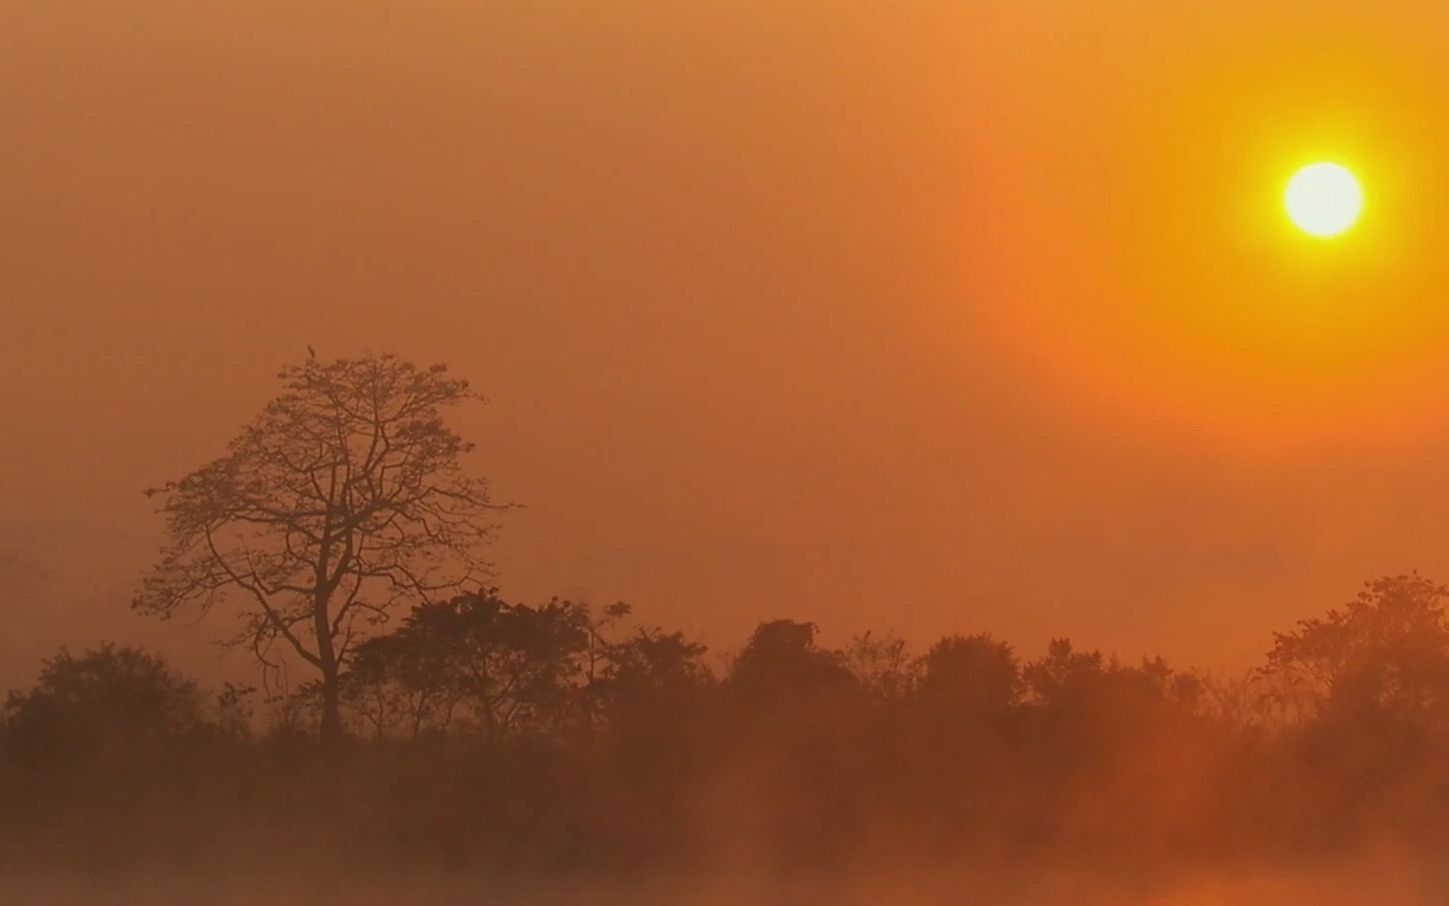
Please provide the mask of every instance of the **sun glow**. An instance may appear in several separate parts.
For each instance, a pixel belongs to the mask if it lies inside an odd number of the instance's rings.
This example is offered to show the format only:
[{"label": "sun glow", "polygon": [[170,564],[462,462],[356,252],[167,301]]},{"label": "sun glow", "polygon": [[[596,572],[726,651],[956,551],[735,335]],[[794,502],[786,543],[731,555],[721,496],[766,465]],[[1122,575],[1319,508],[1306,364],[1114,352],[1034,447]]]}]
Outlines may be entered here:
[{"label": "sun glow", "polygon": [[1363,194],[1357,179],[1346,167],[1330,162],[1318,162],[1302,167],[1289,179],[1284,196],[1284,203],[1289,219],[1302,231],[1318,238],[1330,238],[1344,233],[1354,225],[1362,210]]}]

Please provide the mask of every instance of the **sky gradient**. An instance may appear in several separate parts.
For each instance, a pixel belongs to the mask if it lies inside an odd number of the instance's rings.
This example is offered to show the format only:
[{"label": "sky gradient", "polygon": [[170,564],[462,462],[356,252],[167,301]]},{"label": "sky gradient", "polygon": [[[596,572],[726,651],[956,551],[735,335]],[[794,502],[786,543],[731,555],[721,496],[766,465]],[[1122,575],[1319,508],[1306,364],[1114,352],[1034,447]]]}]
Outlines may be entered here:
[{"label": "sky gradient", "polygon": [[[0,581],[10,589],[0,682],[27,676],[51,644],[146,639],[200,671],[227,622],[157,628],[126,610],[129,593],[161,538],[142,491],[203,463],[274,393],[276,370],[312,345],[325,357],[371,349],[448,363],[492,400],[458,419],[498,497],[528,506],[507,516],[495,556],[505,594],[631,600],[645,620],[684,627],[718,649],[735,645],[758,619],[816,619],[832,643],[872,627],[925,643],[944,633],[990,630],[1035,652],[1052,633],[1133,656],[1151,651],[1206,665],[1256,661],[1276,630],[1349,597],[1363,578],[1412,569],[1449,579],[1449,235],[1448,14],[1431,2],[1155,2],[619,0],[615,2],[90,2],[0,3],[0,312]],[[1363,222],[1334,244],[1294,235],[1277,200],[1293,167],[1321,157],[1353,165],[1367,192]]]}]

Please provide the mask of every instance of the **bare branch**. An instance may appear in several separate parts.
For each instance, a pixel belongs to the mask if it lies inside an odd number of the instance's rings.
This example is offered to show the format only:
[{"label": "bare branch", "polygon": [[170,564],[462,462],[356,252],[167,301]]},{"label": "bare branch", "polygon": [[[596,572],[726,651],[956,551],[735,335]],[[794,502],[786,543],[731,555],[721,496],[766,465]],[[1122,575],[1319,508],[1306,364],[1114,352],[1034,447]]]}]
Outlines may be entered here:
[{"label": "bare branch", "polygon": [[464,475],[460,458],[472,447],[443,422],[444,410],[476,398],[465,381],[450,377],[442,366],[422,368],[387,354],[324,362],[311,358],[281,371],[283,391],[228,444],[226,455],[181,478],[146,493],[161,500],[170,542],[133,602],[135,609],[164,617],[194,605],[204,613],[234,592],[247,605],[240,615],[246,629],[231,643],[247,645],[266,668],[275,663],[270,644],[278,638],[323,674],[324,687],[331,687],[366,629],[384,620],[390,608],[407,596],[428,600],[489,576],[491,567],[480,555],[494,532],[493,514],[506,507],[490,502],[485,481]]}]

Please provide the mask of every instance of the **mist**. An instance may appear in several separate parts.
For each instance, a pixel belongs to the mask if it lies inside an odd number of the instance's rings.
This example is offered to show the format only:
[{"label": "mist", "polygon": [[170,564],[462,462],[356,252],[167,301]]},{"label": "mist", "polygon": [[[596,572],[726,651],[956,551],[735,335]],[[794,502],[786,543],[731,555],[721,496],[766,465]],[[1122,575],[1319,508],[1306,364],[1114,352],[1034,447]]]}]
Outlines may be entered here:
[{"label": "mist", "polygon": [[[1198,8],[1133,0],[785,0],[416,0],[0,2],[0,401],[0,897],[26,902],[857,903],[1143,904],[1439,903],[1449,822],[1449,496],[1439,492],[1449,454],[1449,263],[1438,246],[1449,199],[1445,9],[1429,0],[1227,0]],[[1364,186],[1363,217],[1332,242],[1299,235],[1279,198],[1289,173],[1319,158],[1347,165]]]}]

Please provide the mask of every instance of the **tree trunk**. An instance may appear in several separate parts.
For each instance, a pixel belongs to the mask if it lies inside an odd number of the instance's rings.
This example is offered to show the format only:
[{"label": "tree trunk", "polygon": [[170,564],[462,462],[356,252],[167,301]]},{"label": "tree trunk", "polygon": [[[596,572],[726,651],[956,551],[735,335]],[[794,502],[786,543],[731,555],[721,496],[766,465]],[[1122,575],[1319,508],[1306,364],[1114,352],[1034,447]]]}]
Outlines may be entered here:
[{"label": "tree trunk", "polygon": [[324,668],[322,695],[322,704],[320,728],[320,738],[325,742],[334,742],[342,737],[339,702],[339,679],[335,664],[331,664],[331,670]]},{"label": "tree trunk", "polygon": [[334,742],[342,737],[339,702],[340,694],[339,666],[330,631],[327,602],[323,594],[319,592],[314,605],[314,629],[317,641],[318,666],[322,675],[322,708],[320,728],[320,737],[323,742]]}]

